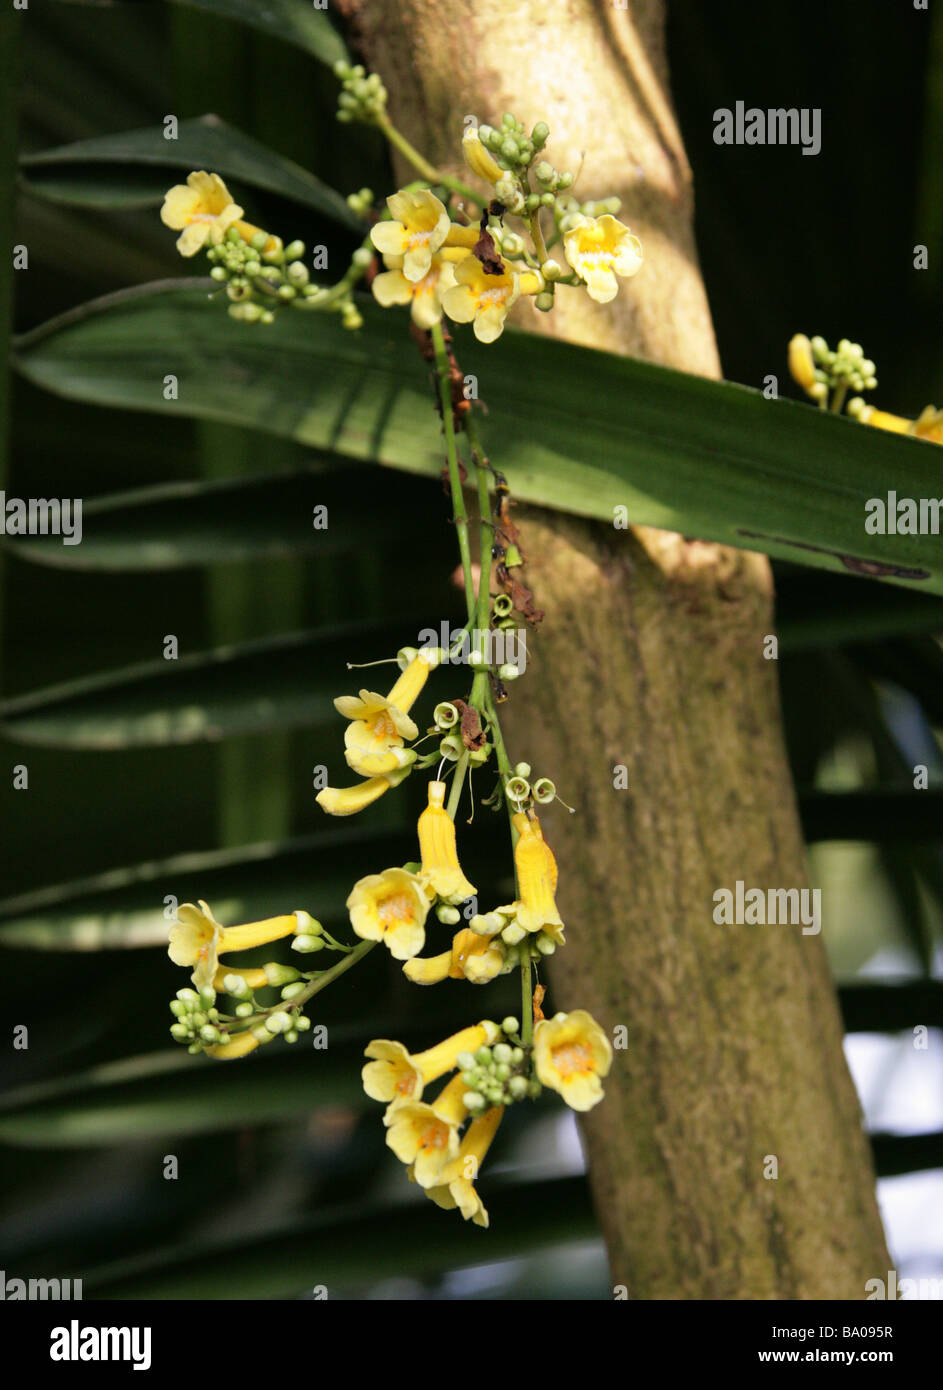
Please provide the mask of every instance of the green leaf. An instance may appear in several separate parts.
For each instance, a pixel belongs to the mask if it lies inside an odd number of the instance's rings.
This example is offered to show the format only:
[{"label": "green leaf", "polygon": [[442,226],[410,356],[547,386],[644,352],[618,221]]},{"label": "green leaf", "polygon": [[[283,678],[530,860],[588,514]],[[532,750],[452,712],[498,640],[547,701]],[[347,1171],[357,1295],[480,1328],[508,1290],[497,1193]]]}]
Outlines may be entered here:
[{"label": "green leaf", "polygon": [[312,1286],[357,1287],[384,1279],[420,1276],[495,1260],[518,1259],[524,1254],[593,1238],[598,1233],[585,1177],[567,1177],[526,1184],[484,1180],[484,1196],[491,1220],[485,1246],[455,1212],[441,1212],[413,1186],[407,1198],[395,1205],[329,1213],[313,1221],[300,1222],[253,1237],[178,1246],[88,1273],[84,1290],[98,1298],[286,1298]]},{"label": "green leaf", "polygon": [[[53,534],[7,538],[7,545],[16,557],[66,569],[105,571],[163,570],[283,555],[327,556],[379,545],[390,538],[389,516],[396,513],[398,542],[417,538],[422,521],[421,503],[428,498],[428,489],[418,481],[344,465],[342,470],[316,468],[259,478],[174,483],[96,498],[83,504],[81,545],[65,545]],[[329,525],[315,530],[313,508],[325,507]]]},{"label": "green leaf", "polygon": [[[303,906],[326,922],[341,922],[351,883],[362,875],[365,862],[381,867],[404,862],[415,853],[414,832],[341,825],[325,816],[325,829],[317,834],[275,843],[262,842],[224,850],[183,854],[119,869],[0,900],[0,947],[62,952],[167,946],[168,922],[164,915],[166,895],[172,894],[178,902],[207,900],[220,921],[239,922],[262,920],[277,911],[289,912]],[[349,931],[337,939],[350,940]]]},{"label": "green leaf", "polygon": [[224,1130],[251,1123],[270,1123],[326,1105],[367,1106],[361,1083],[362,1045],[345,1045],[333,1039],[329,1050],[288,1053],[261,1051],[234,1064],[192,1057],[183,1048],[102,1065],[83,1073],[7,1093],[0,1102],[0,1142],[20,1146],[69,1147],[126,1143],[129,1134],[140,1140],[151,1136],[174,1137]]},{"label": "green leaf", "polygon": [[[883,433],[793,402],[766,399],[759,392],[548,339],[508,332],[487,350],[467,339],[458,349],[464,371],[474,371],[488,409],[485,440],[500,444],[501,463],[516,497],[612,523],[621,507],[629,524],[651,525],[842,572],[877,577],[932,593],[943,593],[943,563],[938,539],[931,536],[870,536],[864,532],[865,502],[895,489],[900,496],[930,497],[941,491],[937,447]],[[169,410],[254,426],[307,444],[413,472],[438,474],[442,465],[440,426],[430,400],[427,368],[409,348],[405,316],[364,303],[365,331],[347,333],[333,316],[284,311],[269,328],[236,325],[191,284],[166,282],[107,297],[56,319],[20,339],[17,361],[30,380],[60,394],[93,402],[156,411]],[[180,379],[180,399],[164,402],[160,383],[169,360]]]},{"label": "green leaf", "polygon": [[105,675],[82,678],[0,703],[0,728],[5,736],[23,743],[86,749],[115,749],[220,740],[234,735],[304,727],[336,718],[332,699],[359,684],[346,670],[346,662],[357,652],[391,649],[391,626],[415,638],[423,624],[372,622],[333,628],[302,631],[179,658],[143,663]]},{"label": "green leaf", "polygon": [[123,209],[159,204],[171,183],[180,182],[179,170],[206,169],[234,181],[233,194],[240,201],[239,183],[290,199],[356,232],[363,233],[363,224],[340,195],[312,174],[211,114],[179,123],[178,139],[165,139],[161,125],[81,141],[23,158],[20,176],[30,192],[55,201],[95,208]]},{"label": "green leaf", "polygon": [[[316,8],[305,0],[173,0],[174,3],[182,4],[248,25],[273,37],[300,47],[325,64],[331,64],[348,56],[343,40],[331,23],[327,12]],[[68,0],[68,3],[99,4],[102,0]]]}]

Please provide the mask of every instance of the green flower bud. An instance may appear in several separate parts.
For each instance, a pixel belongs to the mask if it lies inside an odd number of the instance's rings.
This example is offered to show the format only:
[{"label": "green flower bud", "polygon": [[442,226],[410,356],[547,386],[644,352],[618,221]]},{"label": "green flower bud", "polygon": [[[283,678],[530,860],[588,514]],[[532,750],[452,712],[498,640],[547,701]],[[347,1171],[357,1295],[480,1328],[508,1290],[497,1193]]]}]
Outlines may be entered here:
[{"label": "green flower bud", "polygon": [[463,1084],[471,1089],[475,1088],[477,1084],[477,1076],[475,1070],[464,1070],[460,1073]]},{"label": "green flower bud", "polygon": [[259,1042],[264,1044],[270,1042],[275,1035],[265,1024],[260,1024],[252,1028],[251,1033]]},{"label": "green flower bud", "polygon": [[307,986],[306,981],[298,980],[293,983],[286,984],[281,991],[281,999],[287,1002],[304,993]]},{"label": "green flower bud", "polygon": [[505,1034],[512,1035],[516,1035],[519,1031],[520,1024],[518,1019],[513,1016],[506,1016],[501,1023],[501,1029]]},{"label": "green flower bud", "polygon": [[537,294],[534,301],[536,308],[542,312],[547,312],[553,309],[554,303],[554,296],[551,290],[544,290]]},{"label": "green flower bud", "polygon": [[495,1076],[502,1082],[507,1081],[511,1074],[511,1070],[509,1065],[505,1063],[501,1063],[495,1069]]},{"label": "green flower bud", "polygon": [[503,941],[509,945],[515,945],[522,941],[526,935],[526,931],[516,923],[512,923],[504,928],[500,934]]},{"label": "green flower bud", "polygon": [[360,247],[352,254],[352,264],[360,269],[365,269],[369,267],[373,261],[374,257],[374,252],[365,247]]},{"label": "green flower bud", "polygon": [[466,1091],[463,1096],[463,1103],[470,1112],[479,1112],[485,1109],[485,1100],[483,1096],[475,1091]]},{"label": "green flower bud", "polygon": [[242,1002],[237,1005],[235,1009],[236,1016],[240,1018],[245,1018],[251,1016],[255,1011],[255,1005],[250,1002]]},{"label": "green flower bud", "polygon": [[556,948],[556,944],[552,937],[542,932],[536,937],[536,947],[538,952],[542,955],[546,956],[554,954]]},{"label": "green flower bud", "polygon": [[169,1007],[172,1013],[177,1019],[183,1019],[188,1015],[189,1010],[186,1004],[178,999],[171,1000]]},{"label": "green flower bud", "polygon": [[540,1082],[535,1079],[528,1082],[527,1093],[531,1099],[535,1099],[540,1095],[542,1088]]},{"label": "green flower bud", "polygon": [[295,1028],[299,1033],[308,1031],[311,1026],[311,1021],[306,1015],[298,1015],[295,1021]]},{"label": "green flower bud", "polygon": [[532,769],[530,764],[524,761],[517,763],[514,769],[514,776],[526,779],[530,777]]},{"label": "green flower bud", "polygon": [[535,148],[539,149],[544,145],[549,137],[549,126],[543,121],[536,123],[531,134],[531,139]]},{"label": "green flower bud", "polygon": [[475,1061],[480,1065],[485,1066],[490,1065],[492,1058],[491,1050],[487,1045],[483,1045],[476,1050],[474,1055]]},{"label": "green flower bud", "polygon": [[291,949],[301,954],[315,953],[323,949],[325,944],[319,937],[307,934],[295,935],[291,943]]},{"label": "green flower bud", "polygon": [[456,1065],[463,1071],[471,1071],[475,1065],[475,1057],[471,1052],[466,1050],[459,1053],[456,1059]]},{"label": "green flower bud", "polygon": [[299,288],[303,287],[309,283],[309,273],[306,266],[300,260],[295,260],[286,266],[285,273],[289,281],[291,286]]},{"label": "green flower bud", "polygon": [[180,1042],[188,1041],[191,1036],[191,1031],[188,1027],[181,1023],[176,1023],[170,1026],[170,1032],[174,1039]]},{"label": "green flower bud", "polygon": [[512,1065],[518,1066],[524,1061],[524,1051],[519,1045],[512,1048]]},{"label": "green flower bud", "polygon": [[194,1042],[187,1048],[189,1055],[200,1055],[203,1051],[203,1045],[198,1042]]},{"label": "green flower bud", "polygon": [[299,971],[293,967],[276,962],[268,962],[264,966],[267,983],[271,986],[277,987],[284,985],[289,985],[299,980]]},{"label": "green flower bud", "polygon": [[526,1078],[520,1075],[511,1077],[508,1083],[508,1090],[512,1098],[518,1101],[523,1100],[528,1093],[528,1083]]},{"label": "green flower bud", "polygon": [[461,921],[461,914],[456,908],[441,902],[436,908],[436,915],[439,921],[447,925],[455,925]]},{"label": "green flower bud", "polygon": [[569,188],[572,185],[574,176],[569,172],[565,172],[558,175],[557,184],[558,188],[563,189]]},{"label": "green flower bud", "polygon": [[285,1041],[290,1044],[298,1042],[298,1031],[294,1028],[293,1028],[284,1033],[284,1037]]},{"label": "green flower bud", "polygon": [[493,1046],[492,1053],[494,1060],[500,1064],[508,1064],[511,1060],[512,1054],[512,1050],[506,1043],[500,1042]]},{"label": "green flower bud", "polygon": [[218,1042],[219,1038],[218,1031],[216,1027],[210,1024],[206,1024],[200,1030],[200,1036],[203,1042],[209,1044],[214,1044]]},{"label": "green flower bud", "polygon": [[552,282],[558,280],[565,273],[559,262],[551,258],[542,263],[540,267],[540,271],[545,280]]},{"label": "green flower bud", "polygon": [[199,997],[194,989],[188,988],[182,988],[176,992],[176,999],[188,1006],[188,1011],[191,1006],[195,1006],[199,1001]]},{"label": "green flower bud", "polygon": [[229,277],[229,273],[223,266],[214,266],[210,272],[210,277],[217,282],[225,282]]},{"label": "green flower bud", "polygon": [[200,1029],[208,1023],[208,1017],[204,1012],[199,1011],[192,1012],[190,1021],[193,1028]]},{"label": "green flower bud", "polygon": [[264,1025],[268,1032],[274,1035],[286,1032],[292,1027],[292,1021],[290,1016],[287,1012],[279,1011],[270,1015],[266,1020]]},{"label": "green flower bud", "polygon": [[555,178],[555,171],[552,166],[545,160],[537,164],[534,170],[534,175],[538,182],[548,184],[552,182]]}]

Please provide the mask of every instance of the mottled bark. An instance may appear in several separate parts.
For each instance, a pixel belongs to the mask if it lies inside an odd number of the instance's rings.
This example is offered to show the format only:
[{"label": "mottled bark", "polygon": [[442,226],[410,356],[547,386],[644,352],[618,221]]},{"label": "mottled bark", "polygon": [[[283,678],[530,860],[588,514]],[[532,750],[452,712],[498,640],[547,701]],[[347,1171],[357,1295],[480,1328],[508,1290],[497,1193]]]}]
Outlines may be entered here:
[{"label": "mottled bark", "polygon": [[[555,779],[580,816],[554,811],[543,819],[557,854],[569,945],[552,962],[552,1008],[587,1007],[610,1030],[624,1024],[628,1046],[616,1053],[605,1100],[584,1121],[592,1185],[616,1283],[642,1298],[855,1298],[889,1266],[858,1103],[843,1057],[840,1023],[821,939],[792,926],[717,926],[711,895],[722,886],[803,887],[807,871],[781,732],[775,665],[763,657],[763,636],[772,630],[772,584],[765,558],[650,530],[625,531],[521,507],[530,584],[547,618],[531,649],[527,675],[504,708],[512,751]],[[624,219],[644,242],[646,267],[608,307],[563,289],[552,316],[521,306],[517,320],[533,330],[715,376],[720,370],[692,235],[692,183],[668,97],[661,3],[639,0],[629,12],[589,0],[479,0],[464,6],[432,0],[368,0],[347,9],[368,61],[389,84],[391,116],[423,151],[455,172],[465,115],[498,124],[504,110],[551,125],[548,155],[557,168],[583,169],[577,188],[583,197],[621,196]],[[626,768],[627,788],[616,787],[618,766]]]}]

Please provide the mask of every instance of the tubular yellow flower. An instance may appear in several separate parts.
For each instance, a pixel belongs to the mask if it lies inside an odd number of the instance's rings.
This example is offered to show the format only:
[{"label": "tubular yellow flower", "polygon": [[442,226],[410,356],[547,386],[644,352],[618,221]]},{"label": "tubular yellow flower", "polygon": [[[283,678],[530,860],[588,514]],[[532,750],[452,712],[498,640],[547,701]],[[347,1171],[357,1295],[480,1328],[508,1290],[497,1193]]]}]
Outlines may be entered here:
[{"label": "tubular yellow flower", "polygon": [[219,1060],[227,1060],[236,1059],[248,1054],[260,1045],[259,1041],[250,1030],[244,1030],[229,1042],[208,1047],[204,1051],[210,1056]]},{"label": "tubular yellow flower", "polygon": [[432,1104],[408,1101],[396,1107],[390,1118],[386,1139],[387,1144],[404,1164],[412,1165],[415,1179],[422,1187],[428,1188],[436,1184],[444,1166],[457,1156],[459,1149],[459,1130],[468,1113],[463,1098],[466,1088],[460,1075],[452,1079]]},{"label": "tubular yellow flower", "polygon": [[370,236],[374,245],[381,253],[403,257],[403,274],[408,281],[419,281],[429,273],[432,256],[444,242],[449,231],[450,221],[446,207],[428,189],[414,192],[399,191],[386,199],[393,220],[379,222],[371,229]]},{"label": "tubular yellow flower", "polygon": [[542,1084],[558,1092],[570,1107],[578,1111],[588,1111],[604,1097],[600,1079],[608,1074],[612,1060],[612,1050],[607,1037],[597,1022],[584,1009],[567,1013],[559,1013],[551,1019],[539,1021],[534,1030],[534,1062],[537,1076]]},{"label": "tubular yellow flower", "polygon": [[503,332],[505,316],[520,295],[519,276],[505,267],[500,275],[488,275],[476,257],[469,255],[458,264],[455,271],[456,284],[443,294],[442,306],[447,316],[459,323],[474,322],[474,334],[479,341],[486,343],[496,340]]},{"label": "tubular yellow flower", "polygon": [[428,805],[419,817],[417,828],[421,854],[421,866],[420,875],[424,883],[448,903],[461,902],[475,894],[476,889],[465,876],[458,861],[454,823],[444,808],[446,784],[440,781],[430,781],[427,788]]},{"label": "tubular yellow flower", "polygon": [[317,794],[316,801],[326,813],[337,816],[345,816],[357,813],[373,803],[392,786],[397,786],[410,771],[411,764],[397,773],[391,773],[380,776],[373,776],[351,787],[341,788],[326,787]]},{"label": "tubular yellow flower", "polygon": [[524,930],[531,932],[546,930],[554,934],[553,929],[564,925],[557,909],[554,897],[557,879],[557,868],[554,856],[543,838],[542,831],[536,818],[531,820],[522,811],[513,816],[513,823],[518,832],[518,838],[514,853],[520,896],[515,915],[518,923]]},{"label": "tubular yellow flower", "polygon": [[815,374],[815,366],[810,339],[805,334],[796,334],[790,341],[788,347],[788,363],[790,374],[796,382],[808,395],[817,398],[815,388],[817,381]]},{"label": "tubular yellow flower", "polygon": [[341,696],[334,700],[335,709],[350,721],[345,732],[345,759],[351,768],[366,778],[389,777],[406,768],[414,761],[415,754],[404,748],[404,739],[412,740],[418,737],[418,728],[407,712],[421,691],[438,656],[423,650],[410,661],[386,697],[362,688],[358,696]]},{"label": "tubular yellow flower", "polygon": [[490,982],[504,971],[506,957],[500,941],[476,933],[467,928],[458,932],[453,939],[448,973],[451,978],[464,978],[476,985]]},{"label": "tubular yellow flower", "polygon": [[617,275],[628,279],[637,274],[643,264],[642,244],[627,227],[608,213],[598,218],[587,219],[564,235],[564,254],[571,267],[586,281],[588,295],[598,303],[608,303],[616,296],[618,289]]},{"label": "tubular yellow flower", "polygon": [[239,222],[243,215],[243,209],[233,202],[224,182],[218,175],[200,170],[189,173],[186,184],[173,186],[167,193],[160,213],[162,222],[171,229],[183,231],[176,244],[180,254],[185,257],[194,256],[208,240],[212,246],[220,243],[229,227]]},{"label": "tubular yellow flower", "polygon": [[463,156],[470,170],[479,177],[492,185],[506,175],[481,140],[476,127],[470,127],[465,130],[463,137]]},{"label": "tubular yellow flower", "polygon": [[218,957],[227,952],[245,950],[280,939],[294,933],[309,918],[307,913],[295,913],[225,929],[215,918],[206,902],[200,899],[199,906],[187,903],[178,908],[176,920],[171,924],[168,954],[175,965],[193,968],[192,979],[197,988],[214,987],[218,971]]},{"label": "tubular yellow flower", "polygon": [[441,1171],[437,1185],[426,1189],[427,1195],[443,1209],[459,1209],[464,1220],[473,1220],[476,1225],[487,1228],[489,1224],[488,1214],[474,1186],[481,1166],[503,1116],[504,1106],[491,1107],[484,1115],[473,1120],[461,1143],[457,1157]]},{"label": "tubular yellow flower", "polygon": [[382,1039],[370,1041],[364,1055],[372,1059],[361,1069],[365,1093],[372,1099],[393,1105],[409,1100],[421,1100],[424,1087],[454,1068],[459,1054],[464,1051],[473,1051],[484,1045],[491,1045],[501,1037],[500,1029],[490,1019],[461,1030],[426,1051],[413,1055],[399,1042]]},{"label": "tubular yellow flower", "polygon": [[356,883],[346,902],[354,932],[363,939],[381,942],[386,945],[395,959],[403,961],[417,954],[422,949],[425,939],[424,925],[429,908],[429,901],[417,876],[401,868],[390,868],[380,874],[366,876]]},{"label": "tubular yellow flower", "polygon": [[417,957],[406,961],[402,967],[404,975],[413,983],[420,985],[430,985],[439,983],[450,976],[452,964],[452,951],[449,950],[434,957],[424,958]]},{"label": "tubular yellow flower", "polygon": [[906,434],[935,443],[943,443],[943,412],[938,411],[932,406],[926,407],[916,421],[880,410],[868,404],[863,404],[853,416],[861,423],[890,432]]},{"label": "tubular yellow flower", "polygon": [[472,983],[481,984],[489,982],[504,971],[506,957],[501,943],[466,928],[455,934],[451,949],[434,957],[410,959],[403,964],[403,972],[411,982],[421,985],[430,985],[439,983],[448,978],[465,979]]},{"label": "tubular yellow flower", "polygon": [[420,328],[428,330],[442,318],[441,295],[455,283],[454,268],[440,252],[432,256],[430,270],[419,280],[409,281],[402,272],[403,257],[384,257],[389,268],[375,277],[371,286],[374,297],[384,308],[393,305],[410,305],[412,321]]}]

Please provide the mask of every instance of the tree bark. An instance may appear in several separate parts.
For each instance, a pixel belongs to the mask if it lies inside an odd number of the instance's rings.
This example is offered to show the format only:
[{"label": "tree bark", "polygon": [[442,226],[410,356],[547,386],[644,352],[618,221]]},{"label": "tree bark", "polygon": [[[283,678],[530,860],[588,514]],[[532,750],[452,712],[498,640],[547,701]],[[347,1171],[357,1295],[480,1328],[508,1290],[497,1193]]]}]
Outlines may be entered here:
[{"label": "tree bark", "polygon": [[[764,557],[651,530],[622,531],[534,508],[520,509],[529,583],[546,615],[523,679],[504,708],[511,750],[554,779],[579,816],[555,812],[542,818],[560,864],[560,899],[569,943],[552,961],[553,1008],[588,1008],[608,1031],[625,1028],[602,1103],[583,1121],[591,1183],[616,1285],[639,1298],[864,1298],[866,1279],[886,1276],[889,1265],[859,1106],[842,1052],[842,1030],[821,938],[793,926],[718,926],[712,918],[715,889],[806,887],[807,869],[782,737],[775,665],[762,652],[773,623],[771,570]],[[669,100],[661,0],[636,0],[628,13],[596,0],[479,0],[459,7],[439,0],[348,0],[347,10],[368,62],[388,84],[392,119],[434,162],[457,173],[464,117],[499,124],[503,111],[551,126],[548,156],[558,169],[583,169],[576,188],[583,197],[621,196],[623,219],[644,242],[645,269],[605,308],[564,288],[550,316],[523,305],[515,312],[520,326],[714,377],[720,371],[693,239],[691,178]]]}]

